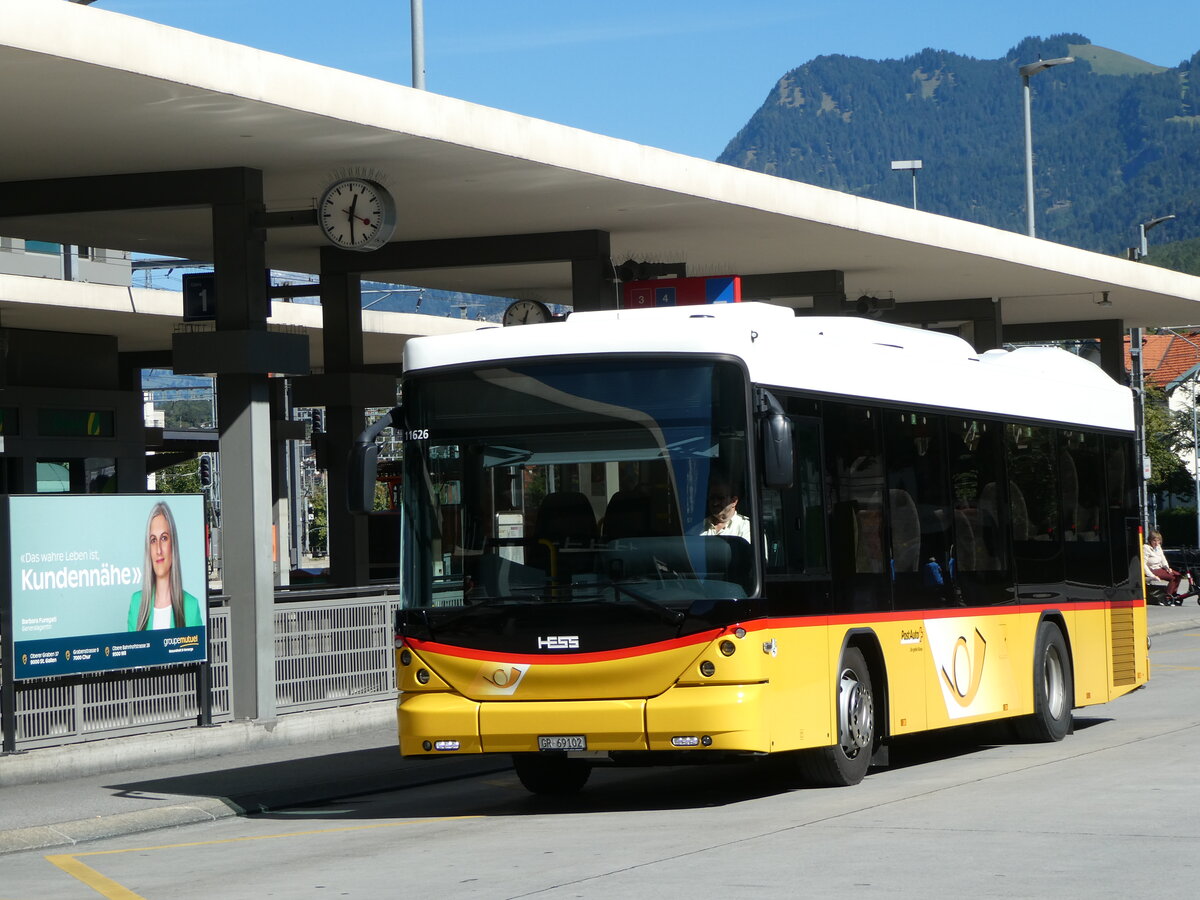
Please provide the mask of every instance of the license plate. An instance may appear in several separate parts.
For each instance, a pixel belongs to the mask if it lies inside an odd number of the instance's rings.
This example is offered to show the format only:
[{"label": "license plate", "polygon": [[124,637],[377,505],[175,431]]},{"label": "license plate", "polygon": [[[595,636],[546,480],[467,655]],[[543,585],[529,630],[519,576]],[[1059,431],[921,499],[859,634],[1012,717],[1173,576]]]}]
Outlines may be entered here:
[{"label": "license plate", "polygon": [[567,735],[565,736],[538,736],[538,742],[539,750],[547,750],[574,751],[587,749],[586,737],[581,735]]}]

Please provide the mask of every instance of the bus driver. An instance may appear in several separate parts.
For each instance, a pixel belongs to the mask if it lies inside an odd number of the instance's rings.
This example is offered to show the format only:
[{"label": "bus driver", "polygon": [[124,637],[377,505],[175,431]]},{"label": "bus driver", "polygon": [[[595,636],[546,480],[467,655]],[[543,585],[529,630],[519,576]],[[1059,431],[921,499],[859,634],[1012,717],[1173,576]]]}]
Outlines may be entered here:
[{"label": "bus driver", "polygon": [[741,538],[749,542],[751,537],[750,519],[737,512],[738,496],[733,493],[729,479],[715,475],[710,481],[707,500],[708,512],[701,535],[727,535]]}]

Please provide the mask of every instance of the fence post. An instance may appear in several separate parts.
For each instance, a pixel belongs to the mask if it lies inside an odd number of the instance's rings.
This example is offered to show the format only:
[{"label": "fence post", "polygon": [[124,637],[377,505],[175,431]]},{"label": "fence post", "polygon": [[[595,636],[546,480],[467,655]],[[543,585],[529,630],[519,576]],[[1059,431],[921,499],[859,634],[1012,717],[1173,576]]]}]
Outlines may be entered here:
[{"label": "fence post", "polygon": [[[212,703],[211,680],[211,659],[206,659],[198,665],[196,679],[197,701],[198,709],[197,726],[202,727],[208,727],[212,725]],[[211,642],[209,651],[211,655]]]}]

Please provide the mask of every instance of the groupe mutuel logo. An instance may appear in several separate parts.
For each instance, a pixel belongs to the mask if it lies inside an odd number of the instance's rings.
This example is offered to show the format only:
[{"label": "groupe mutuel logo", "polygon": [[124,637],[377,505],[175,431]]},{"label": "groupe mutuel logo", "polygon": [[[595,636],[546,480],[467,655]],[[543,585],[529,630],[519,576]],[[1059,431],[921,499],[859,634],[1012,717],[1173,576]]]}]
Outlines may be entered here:
[{"label": "groupe mutuel logo", "polygon": [[579,639],[578,635],[561,635],[557,636],[550,636],[538,637],[537,642],[538,649],[543,650],[574,650],[579,649]]}]

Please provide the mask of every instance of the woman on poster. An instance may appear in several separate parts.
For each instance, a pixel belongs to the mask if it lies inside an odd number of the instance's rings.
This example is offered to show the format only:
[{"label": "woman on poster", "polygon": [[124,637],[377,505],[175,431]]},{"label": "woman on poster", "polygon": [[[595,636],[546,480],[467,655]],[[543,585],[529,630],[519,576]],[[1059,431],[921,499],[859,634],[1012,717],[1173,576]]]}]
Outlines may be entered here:
[{"label": "woman on poster", "polygon": [[128,617],[128,631],[200,626],[204,624],[199,600],[183,590],[175,521],[166,502],[158,502],[152,508],[148,519],[143,570],[143,588],[132,595]]}]

